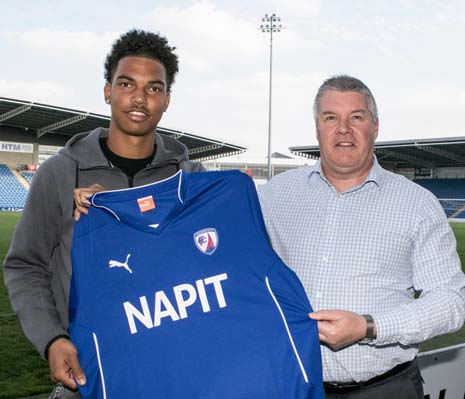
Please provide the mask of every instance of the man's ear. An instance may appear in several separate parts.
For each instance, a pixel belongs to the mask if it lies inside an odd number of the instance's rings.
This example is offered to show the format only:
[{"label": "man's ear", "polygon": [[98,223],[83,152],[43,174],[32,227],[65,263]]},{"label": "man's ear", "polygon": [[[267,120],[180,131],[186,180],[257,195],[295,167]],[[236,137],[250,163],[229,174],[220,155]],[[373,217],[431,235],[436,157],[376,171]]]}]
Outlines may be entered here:
[{"label": "man's ear", "polygon": [[111,85],[107,82],[106,81],[104,88],[104,99],[107,104],[110,104],[111,100]]},{"label": "man's ear", "polygon": [[379,119],[377,119],[375,123],[374,121],[374,140],[372,141],[375,141],[378,136],[379,126]]},{"label": "man's ear", "polygon": [[316,138],[318,143],[320,143],[320,132],[318,127],[318,123],[315,124]]},{"label": "man's ear", "polygon": [[163,110],[165,113],[168,108],[170,103],[170,98],[171,92],[168,92],[166,96],[165,101],[163,105]]}]

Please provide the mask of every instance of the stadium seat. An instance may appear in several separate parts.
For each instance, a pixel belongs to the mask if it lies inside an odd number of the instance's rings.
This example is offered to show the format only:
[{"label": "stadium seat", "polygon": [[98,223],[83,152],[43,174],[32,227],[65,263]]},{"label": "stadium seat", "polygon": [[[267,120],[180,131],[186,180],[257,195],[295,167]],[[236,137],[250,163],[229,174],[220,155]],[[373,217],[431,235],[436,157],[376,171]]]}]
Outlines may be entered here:
[{"label": "stadium seat", "polygon": [[22,175],[26,180],[30,184],[31,184],[33,176],[34,176],[34,173],[30,172],[23,172],[21,173]]},{"label": "stadium seat", "polygon": [[465,199],[465,179],[416,179],[414,182],[426,188],[435,194],[436,197],[440,198],[461,199]]},{"label": "stadium seat", "polygon": [[455,179],[416,179],[414,182],[429,190],[438,198],[448,217],[452,216],[456,219],[465,219],[465,211],[459,212],[457,215],[456,212],[465,206],[465,179],[461,178]]},{"label": "stadium seat", "polygon": [[8,166],[4,164],[0,164],[0,210],[12,210],[23,209],[26,201],[27,194],[27,190],[18,180],[8,167]]}]

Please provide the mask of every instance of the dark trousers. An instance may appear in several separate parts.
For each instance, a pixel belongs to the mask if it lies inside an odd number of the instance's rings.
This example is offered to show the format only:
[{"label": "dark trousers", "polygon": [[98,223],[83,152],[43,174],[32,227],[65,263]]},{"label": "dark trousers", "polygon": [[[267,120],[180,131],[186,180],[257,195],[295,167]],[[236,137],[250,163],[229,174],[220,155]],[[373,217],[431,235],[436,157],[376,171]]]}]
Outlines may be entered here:
[{"label": "dark trousers", "polygon": [[423,383],[419,368],[415,359],[407,368],[392,376],[372,384],[344,392],[342,388],[340,393],[335,390],[331,389],[331,392],[326,393],[326,399],[423,399]]}]

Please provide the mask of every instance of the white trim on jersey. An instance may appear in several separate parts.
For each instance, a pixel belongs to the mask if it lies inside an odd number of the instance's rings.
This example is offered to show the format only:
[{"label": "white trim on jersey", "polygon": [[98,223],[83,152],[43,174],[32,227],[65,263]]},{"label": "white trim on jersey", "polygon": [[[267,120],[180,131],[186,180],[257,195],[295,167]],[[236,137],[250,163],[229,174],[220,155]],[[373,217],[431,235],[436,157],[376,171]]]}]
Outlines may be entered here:
[{"label": "white trim on jersey", "polygon": [[177,173],[165,179],[152,183],[140,186],[126,188],[122,189],[101,191],[94,194],[91,199],[91,204],[95,207],[104,209],[108,211],[120,222],[120,217],[113,211],[111,209],[104,206],[95,204],[95,197],[101,194],[113,192],[119,192],[130,191],[150,186],[154,186],[161,183],[165,182],[171,179],[176,178],[179,174],[178,189],[178,198],[181,204],[183,204],[183,201],[181,197],[181,186],[182,178],[183,174],[181,169]]},{"label": "white trim on jersey", "polygon": [[104,206],[98,205],[95,204],[92,199],[92,205],[95,207],[104,209],[111,213],[118,221],[121,221],[120,217],[112,210],[109,208]]},{"label": "white trim on jersey", "polygon": [[282,318],[287,333],[292,347],[296,357],[298,363],[305,381],[307,383],[309,382],[308,377],[303,365],[299,354],[297,350],[292,336],[289,329],[288,324],[280,305],[279,304],[270,286],[268,277],[265,277],[266,287],[267,285],[268,290],[276,305]]},{"label": "white trim on jersey", "polygon": [[93,197],[100,195],[101,194],[112,192],[112,193],[116,192],[120,192],[136,190],[143,188],[160,184],[176,177],[180,174],[182,175],[183,170],[180,170],[168,178],[154,182],[139,186],[123,188],[122,189],[108,190],[96,192]]},{"label": "white trim on jersey", "polygon": [[183,204],[183,201],[181,197],[181,185],[183,174],[182,175],[182,170],[180,170],[181,174],[179,178],[178,187],[178,198],[181,204]]},{"label": "white trim on jersey", "polygon": [[102,389],[103,399],[107,399],[105,382],[103,370],[101,362],[99,346],[97,337],[95,333],[93,333],[94,344],[95,346],[97,357],[100,374],[102,386]]}]

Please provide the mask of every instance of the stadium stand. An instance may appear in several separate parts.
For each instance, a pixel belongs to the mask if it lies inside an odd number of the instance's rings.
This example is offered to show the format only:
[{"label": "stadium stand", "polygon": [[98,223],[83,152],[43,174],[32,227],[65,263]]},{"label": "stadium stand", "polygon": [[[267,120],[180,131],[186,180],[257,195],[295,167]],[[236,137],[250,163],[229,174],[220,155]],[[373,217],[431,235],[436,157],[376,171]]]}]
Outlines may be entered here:
[{"label": "stadium stand", "polygon": [[31,184],[33,176],[34,176],[34,173],[30,172],[23,172],[21,173],[22,175],[26,180],[29,184]]},{"label": "stadium stand", "polygon": [[465,179],[460,178],[454,179],[431,179],[426,178],[422,179],[415,179],[414,182],[429,190],[438,198],[448,217],[456,219],[465,219]]},{"label": "stadium stand", "polygon": [[0,192],[0,210],[14,210],[21,209],[24,207],[27,195],[27,191],[25,187],[21,184],[8,167],[8,166],[4,164],[0,164],[0,187],[4,188]]},{"label": "stadium stand", "polygon": [[465,211],[463,211],[459,213],[455,216],[455,218],[460,219],[465,219]]},{"label": "stadium stand", "polygon": [[435,196],[439,198],[463,199],[465,194],[465,179],[415,179],[414,182],[426,188],[435,194]]}]

